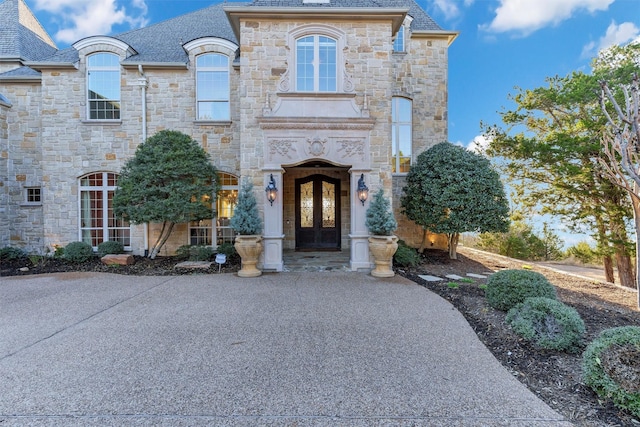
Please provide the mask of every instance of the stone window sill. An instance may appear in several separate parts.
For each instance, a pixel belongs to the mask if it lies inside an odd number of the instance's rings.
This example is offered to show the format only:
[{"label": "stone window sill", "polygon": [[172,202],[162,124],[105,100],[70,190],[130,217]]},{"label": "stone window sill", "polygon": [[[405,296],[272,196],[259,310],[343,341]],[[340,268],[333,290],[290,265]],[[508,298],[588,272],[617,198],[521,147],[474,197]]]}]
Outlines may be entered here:
[{"label": "stone window sill", "polygon": [[120,125],[122,124],[122,120],[82,120],[81,123],[88,125]]},{"label": "stone window sill", "polygon": [[219,120],[221,121],[213,120],[195,120],[194,123],[195,125],[214,126],[229,126],[233,123],[232,122],[231,120]]}]

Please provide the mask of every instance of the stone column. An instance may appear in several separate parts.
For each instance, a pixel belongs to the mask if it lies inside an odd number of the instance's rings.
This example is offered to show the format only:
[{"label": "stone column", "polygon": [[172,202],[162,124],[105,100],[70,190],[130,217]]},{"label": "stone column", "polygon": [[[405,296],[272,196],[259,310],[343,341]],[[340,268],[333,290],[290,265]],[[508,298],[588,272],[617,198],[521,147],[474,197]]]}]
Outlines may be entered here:
[{"label": "stone column", "polygon": [[[264,247],[263,252],[263,261],[262,270],[269,271],[283,271],[283,259],[282,255],[284,234],[283,233],[283,205],[284,189],[282,176],[285,170],[279,168],[277,169],[263,169],[264,174],[263,179],[264,222],[263,243]],[[268,200],[264,191],[270,181],[272,175],[278,192],[275,200],[272,205]]]},{"label": "stone column", "polygon": [[351,228],[349,236],[351,240],[350,270],[355,271],[370,271],[372,267],[370,259],[368,241],[369,233],[365,225],[366,211],[369,205],[369,198],[363,203],[359,200],[357,195],[358,181],[363,173],[365,183],[369,186],[370,182],[369,177],[369,169],[364,170],[350,169],[349,172],[351,176],[350,184],[351,210]]}]

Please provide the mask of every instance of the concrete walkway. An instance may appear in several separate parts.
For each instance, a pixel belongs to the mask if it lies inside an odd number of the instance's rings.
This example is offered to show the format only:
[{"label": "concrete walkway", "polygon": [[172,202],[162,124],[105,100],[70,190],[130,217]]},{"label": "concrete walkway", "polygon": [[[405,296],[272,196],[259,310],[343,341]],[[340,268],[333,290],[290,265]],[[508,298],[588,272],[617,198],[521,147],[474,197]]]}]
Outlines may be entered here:
[{"label": "concrete walkway", "polygon": [[445,300],[403,278],[381,279],[358,273],[328,272],[266,274],[256,279],[243,279],[231,274],[166,277],[141,277],[86,273],[0,278],[0,425],[56,425],[252,426],[256,425],[339,426],[553,426],[571,425],[518,382],[484,347],[459,312]]}]

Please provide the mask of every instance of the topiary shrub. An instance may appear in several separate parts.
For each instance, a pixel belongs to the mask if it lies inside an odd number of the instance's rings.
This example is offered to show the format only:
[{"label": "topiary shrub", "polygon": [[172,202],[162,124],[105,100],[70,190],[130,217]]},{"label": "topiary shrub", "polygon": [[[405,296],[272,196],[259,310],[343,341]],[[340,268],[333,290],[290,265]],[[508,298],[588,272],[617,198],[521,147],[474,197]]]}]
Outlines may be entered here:
[{"label": "topiary shrub", "polygon": [[611,399],[617,407],[627,410],[636,417],[640,418],[640,327],[634,326],[624,326],[603,330],[597,338],[589,344],[583,355],[582,365],[584,382],[602,398]]},{"label": "topiary shrub", "polygon": [[92,246],[84,242],[73,242],[68,244],[65,248],[64,253],[64,259],[77,263],[82,263],[87,261],[93,257],[93,251]]},{"label": "topiary shrub", "polygon": [[394,265],[398,266],[411,267],[415,266],[419,263],[420,257],[415,249],[408,246],[406,244],[403,240],[399,240],[397,250],[393,257]]},{"label": "topiary shrub", "polygon": [[391,208],[390,202],[384,195],[382,187],[375,195],[366,212],[365,225],[372,235],[383,236],[391,236],[398,226]]},{"label": "topiary shrub", "polygon": [[0,249],[0,261],[11,261],[23,259],[27,259],[27,253],[23,250],[19,248],[13,247],[4,247]]},{"label": "topiary shrub", "polygon": [[574,309],[557,300],[543,297],[528,298],[508,311],[506,318],[507,323],[511,325],[516,333],[526,339],[533,342],[536,346],[543,349],[572,352],[577,352],[582,344],[585,331],[585,325],[578,312]]},{"label": "topiary shrub", "polygon": [[186,259],[193,261],[209,261],[215,252],[212,247],[203,245],[183,245],[176,250],[176,254],[179,258]]},{"label": "topiary shrub", "polygon": [[488,278],[485,293],[487,300],[492,307],[502,311],[508,311],[516,305],[525,301],[526,298],[535,297],[543,297],[556,299],[556,292],[554,286],[541,274],[536,272],[524,270],[503,270],[495,273]]},{"label": "topiary shrub", "polygon": [[253,184],[245,177],[239,192],[236,205],[234,209],[234,213],[230,220],[230,227],[240,235],[259,235],[262,231],[262,222],[253,189]]},{"label": "topiary shrub", "polygon": [[118,241],[106,241],[99,244],[97,252],[100,259],[106,255],[113,254],[120,254],[124,253],[124,247],[122,243]]}]

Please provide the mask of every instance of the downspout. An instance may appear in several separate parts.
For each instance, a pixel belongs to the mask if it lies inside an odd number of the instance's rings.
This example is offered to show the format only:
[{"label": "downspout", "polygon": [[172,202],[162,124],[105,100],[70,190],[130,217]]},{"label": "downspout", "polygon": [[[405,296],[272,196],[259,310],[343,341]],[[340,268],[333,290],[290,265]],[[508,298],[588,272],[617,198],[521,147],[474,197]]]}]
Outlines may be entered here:
[{"label": "downspout", "polygon": [[[142,126],[142,142],[145,142],[147,138],[147,115],[146,96],[146,92],[148,85],[148,81],[144,73],[143,69],[142,64],[138,64],[138,71],[140,75],[138,79],[138,84],[141,88],[141,104]],[[148,223],[144,223],[143,226],[144,252],[144,257],[148,256],[149,248],[149,228]]]}]

